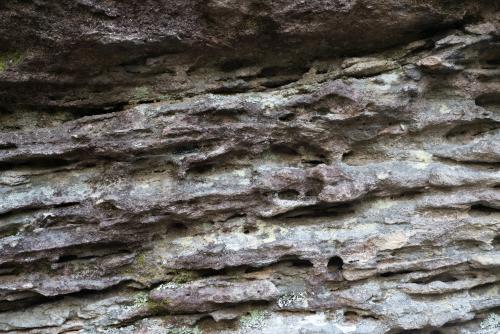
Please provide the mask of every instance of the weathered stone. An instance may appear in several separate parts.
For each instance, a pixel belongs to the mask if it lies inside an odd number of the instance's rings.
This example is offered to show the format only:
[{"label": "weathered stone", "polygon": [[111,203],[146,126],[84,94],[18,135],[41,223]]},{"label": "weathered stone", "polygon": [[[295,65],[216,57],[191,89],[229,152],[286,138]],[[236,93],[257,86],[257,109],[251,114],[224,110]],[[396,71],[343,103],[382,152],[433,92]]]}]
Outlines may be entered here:
[{"label": "weathered stone", "polygon": [[191,283],[177,284],[176,283],[163,285],[150,292],[150,297],[151,301],[157,303],[159,307],[176,313],[189,312],[204,312],[212,310],[216,310],[225,304],[229,305],[234,304],[258,301],[271,301],[276,299],[278,292],[274,284],[268,281],[235,282],[219,280],[206,280],[202,281],[195,281]]},{"label": "weathered stone", "polygon": [[192,333],[395,333],[495,333],[499,332],[500,126],[500,7],[496,1],[395,0],[285,1],[69,1],[28,1],[6,0],[0,3],[0,333]]}]

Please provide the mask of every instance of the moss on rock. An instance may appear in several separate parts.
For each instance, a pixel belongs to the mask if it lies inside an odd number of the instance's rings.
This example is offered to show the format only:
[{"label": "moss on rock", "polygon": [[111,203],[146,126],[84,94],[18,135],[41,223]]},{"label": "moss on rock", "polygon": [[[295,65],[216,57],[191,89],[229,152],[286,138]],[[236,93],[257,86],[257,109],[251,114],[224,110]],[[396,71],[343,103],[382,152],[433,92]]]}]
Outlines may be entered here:
[{"label": "moss on rock", "polygon": [[19,65],[22,62],[23,58],[23,54],[17,51],[15,52],[1,54],[0,52],[0,73],[4,72],[4,71],[13,66]]}]

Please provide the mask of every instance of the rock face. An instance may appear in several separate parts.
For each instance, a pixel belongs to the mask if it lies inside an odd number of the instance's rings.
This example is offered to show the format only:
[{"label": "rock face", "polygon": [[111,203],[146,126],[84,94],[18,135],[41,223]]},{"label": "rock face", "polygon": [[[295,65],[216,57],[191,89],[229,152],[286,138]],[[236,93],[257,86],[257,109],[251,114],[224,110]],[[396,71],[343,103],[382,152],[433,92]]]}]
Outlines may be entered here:
[{"label": "rock face", "polygon": [[147,0],[141,1],[89,0],[33,1],[5,0],[0,5],[0,333],[157,333],[161,334],[260,333],[334,334],[347,333],[498,333],[500,329],[500,84],[500,5],[499,1],[393,0],[254,0]]}]

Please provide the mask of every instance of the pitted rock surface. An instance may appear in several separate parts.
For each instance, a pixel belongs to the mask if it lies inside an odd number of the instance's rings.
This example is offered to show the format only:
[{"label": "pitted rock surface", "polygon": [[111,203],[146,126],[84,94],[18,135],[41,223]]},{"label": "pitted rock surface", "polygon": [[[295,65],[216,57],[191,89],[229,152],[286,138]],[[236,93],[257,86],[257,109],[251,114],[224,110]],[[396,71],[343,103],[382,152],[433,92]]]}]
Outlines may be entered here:
[{"label": "pitted rock surface", "polygon": [[254,333],[321,334],[498,333],[500,329],[500,5],[499,1],[391,0],[169,1],[5,0],[0,6],[0,333],[146,333],[171,334]]}]

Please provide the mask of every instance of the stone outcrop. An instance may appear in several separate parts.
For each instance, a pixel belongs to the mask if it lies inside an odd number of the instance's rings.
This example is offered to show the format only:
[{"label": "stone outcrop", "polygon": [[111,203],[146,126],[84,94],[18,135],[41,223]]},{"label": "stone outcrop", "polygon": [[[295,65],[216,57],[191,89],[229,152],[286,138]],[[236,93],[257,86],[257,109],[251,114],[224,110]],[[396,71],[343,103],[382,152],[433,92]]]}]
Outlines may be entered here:
[{"label": "stone outcrop", "polygon": [[277,1],[173,0],[169,1],[5,0],[0,5],[0,333],[166,333],[173,334],[226,333],[433,333],[497,333],[500,329],[499,263],[500,259],[500,5],[497,1],[393,0]]}]

